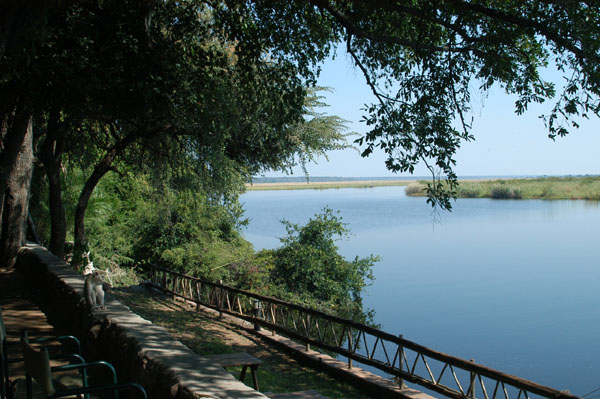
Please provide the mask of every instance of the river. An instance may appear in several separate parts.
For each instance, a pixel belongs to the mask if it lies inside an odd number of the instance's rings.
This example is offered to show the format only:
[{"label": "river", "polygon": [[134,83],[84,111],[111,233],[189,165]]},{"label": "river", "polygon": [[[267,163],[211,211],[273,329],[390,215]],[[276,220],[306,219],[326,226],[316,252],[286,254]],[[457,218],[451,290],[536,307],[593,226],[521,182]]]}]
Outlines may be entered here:
[{"label": "river", "polygon": [[379,255],[383,258],[374,267],[375,281],[364,292],[364,306],[375,311],[375,320],[383,330],[452,355],[474,360],[478,363],[561,390],[566,389],[579,396],[600,387],[600,252],[598,242],[600,235],[600,204],[596,202],[572,201],[460,199],[455,202],[451,213],[442,211],[435,215],[425,199],[404,196],[404,187],[377,187],[366,189],[251,191],[242,195],[246,215],[251,221],[242,234],[258,248],[276,248],[285,231],[279,220],[283,218],[302,224],[326,206],[338,211],[354,235],[350,239],[339,243],[341,253],[346,257]]}]

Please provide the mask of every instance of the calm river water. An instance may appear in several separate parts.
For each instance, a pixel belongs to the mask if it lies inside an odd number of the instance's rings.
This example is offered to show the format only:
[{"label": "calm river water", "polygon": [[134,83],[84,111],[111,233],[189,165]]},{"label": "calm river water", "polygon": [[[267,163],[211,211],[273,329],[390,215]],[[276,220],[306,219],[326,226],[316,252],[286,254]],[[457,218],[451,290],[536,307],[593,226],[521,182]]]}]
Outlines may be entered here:
[{"label": "calm river water", "polygon": [[279,220],[284,218],[296,223],[303,223],[326,206],[339,211],[353,233],[352,239],[338,243],[345,257],[379,255],[383,258],[374,268],[376,279],[363,296],[365,307],[375,310],[375,321],[386,331],[449,354],[469,359],[496,369],[579,395],[600,387],[600,258],[598,240],[600,236],[600,204],[596,202],[567,201],[462,199],[455,202],[451,213],[441,211],[441,223],[435,223],[431,208],[423,198],[405,197],[403,187],[380,187],[368,189],[300,190],[292,191],[251,191],[242,196],[247,218],[252,219],[243,234],[257,249],[277,247],[285,231]]}]

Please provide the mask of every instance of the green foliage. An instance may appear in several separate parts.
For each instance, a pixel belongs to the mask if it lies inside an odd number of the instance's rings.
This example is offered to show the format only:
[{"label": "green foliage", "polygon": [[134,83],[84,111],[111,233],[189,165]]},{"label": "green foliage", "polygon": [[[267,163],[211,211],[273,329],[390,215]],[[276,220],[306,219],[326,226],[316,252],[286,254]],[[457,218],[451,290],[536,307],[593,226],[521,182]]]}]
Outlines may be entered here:
[{"label": "green foliage", "polygon": [[223,278],[228,270],[226,266],[233,262],[251,255],[252,251],[251,244],[241,238],[236,230],[230,215],[224,209],[209,204],[201,194],[188,192],[163,192],[161,198],[147,203],[145,209],[141,209],[136,222],[140,231],[135,244],[135,252],[139,257],[179,271],[212,280]]},{"label": "green foliage", "polygon": [[[468,181],[460,181],[457,191],[457,196],[461,198],[485,198],[508,199],[579,199],[596,200],[600,199],[600,177],[594,176],[583,176],[581,177],[553,177],[533,178],[511,179],[501,179]],[[410,195],[423,195],[423,193],[415,192]]]},{"label": "green foliage", "polygon": [[477,198],[481,197],[481,192],[476,188],[470,187],[466,187],[461,184],[459,184],[458,192],[457,193],[457,197],[464,198]]},{"label": "green foliage", "polygon": [[[351,134],[342,134],[347,128],[346,121],[335,115],[327,115],[317,112],[315,108],[322,108],[328,106],[323,101],[323,96],[316,94],[320,91],[325,91],[330,89],[319,87],[308,89],[305,99],[305,113],[302,121],[291,126],[289,132],[291,141],[297,144],[291,147],[291,156],[282,169],[286,168],[290,169],[298,163],[300,164],[307,178],[306,164],[310,162],[315,162],[320,155],[327,159],[327,151],[339,150],[349,148],[346,139]],[[296,155],[298,159],[296,163]]]},{"label": "green foliage", "polygon": [[[307,1],[259,2],[232,2],[106,0],[101,2],[70,2],[33,11],[27,4],[17,5],[0,27],[6,33],[0,40],[0,111],[7,122],[18,100],[23,101],[43,120],[50,114],[60,114],[55,156],[59,162],[62,142],[71,161],[79,159],[81,172],[102,162],[85,194],[89,194],[101,176],[113,167],[115,160],[142,168],[152,163],[192,167],[205,182],[206,204],[215,205],[214,197],[233,204],[228,194],[231,183],[268,169],[287,169],[297,163],[301,165],[328,150],[345,147],[342,120],[311,113],[310,106],[319,102],[306,88],[315,86],[320,64],[338,46],[343,45],[377,100],[366,106],[364,120],[370,130],[357,140],[364,157],[379,149],[387,154],[386,167],[395,172],[413,172],[417,163],[424,163],[433,175],[425,190],[430,204],[449,209],[459,187],[454,169],[456,152],[463,142],[473,140],[470,115],[473,87],[478,87],[484,96],[495,84],[516,97],[515,112],[521,114],[532,104],[553,100],[556,105],[542,118],[552,139],[578,127],[577,119],[600,115],[600,10],[589,2],[490,0],[472,2],[459,0],[409,1],[396,3]],[[174,250],[166,237],[163,258],[181,265],[201,248]],[[552,62],[561,75],[558,82],[547,82],[540,73]],[[78,224],[77,239],[85,241],[82,222]],[[181,228],[183,235],[196,236],[193,227]],[[82,203],[77,218],[82,221],[86,203]],[[20,23],[23,15],[30,16],[28,24]],[[221,186],[217,196],[209,186]],[[2,166],[3,177],[11,166]],[[159,236],[179,235],[162,231]],[[557,84],[565,84],[557,94]]]},{"label": "green foliage", "polygon": [[252,291],[260,293],[264,295],[274,295],[270,281],[270,277],[275,266],[275,256],[272,250],[261,250],[252,256],[233,263],[228,267],[229,275],[227,279],[227,283],[238,288]]},{"label": "green foliage", "polygon": [[[375,149],[387,153],[386,167],[391,171],[413,173],[417,164],[422,162],[431,171],[432,181],[426,189],[431,205],[451,209],[450,199],[456,194],[457,177],[454,171],[456,152],[463,142],[472,140],[471,96],[475,86],[485,95],[494,86],[500,86],[506,93],[516,96],[515,112],[522,115],[530,105],[553,99],[555,105],[548,114],[541,116],[551,138],[567,134],[570,129],[578,127],[577,117],[599,116],[600,78],[600,10],[588,2],[563,2],[490,0],[474,2],[473,1],[411,1],[382,4],[378,2],[344,2],[312,1],[313,7],[293,2],[273,3],[247,2],[246,8],[254,10],[258,24],[268,27],[273,35],[289,37],[292,46],[299,44],[291,38],[294,34],[302,40],[309,38],[316,44],[324,39],[331,43],[343,43],[354,64],[363,75],[376,100],[365,107],[364,121],[371,129],[355,142],[363,147],[362,156],[369,156]],[[541,73],[551,61],[563,76],[552,82],[545,80]],[[557,86],[564,83],[563,91],[557,95]],[[271,20],[283,21],[276,27]],[[300,17],[293,21],[291,15]]]},{"label": "green foliage", "polygon": [[293,297],[303,302],[317,303],[322,307],[325,303],[339,314],[359,309],[362,313],[361,292],[373,276],[371,268],[378,258],[372,255],[366,258],[356,258],[351,261],[346,260],[338,253],[337,240],[348,237],[349,232],[341,218],[329,208],[325,208],[322,213],[315,215],[304,227],[284,220],[288,236],[281,238],[282,247],[272,251],[274,266],[270,279],[274,285],[273,290],[281,297],[288,298]]},{"label": "green foliage", "polygon": [[[105,271],[105,275],[116,284],[134,283],[136,279],[130,267],[137,261],[150,261],[184,272],[211,279],[227,278],[230,272],[229,264],[251,256],[252,245],[241,238],[237,228],[242,223],[240,206],[234,189],[230,187],[227,197],[203,189],[201,184],[188,173],[161,173],[159,177],[146,174],[136,174],[129,172],[121,174],[109,173],[100,182],[91,198],[86,220],[88,228],[87,248],[83,248],[71,256],[80,256],[89,249],[95,267]],[[85,173],[72,163],[63,176],[65,182],[64,199],[69,221],[69,234],[72,238],[73,216],[77,195],[84,183]],[[45,203],[47,192],[44,181],[40,179],[40,188],[35,190],[31,205],[39,225],[47,226],[49,217]],[[41,231],[42,238],[47,242],[50,233],[47,228]]]},{"label": "green foliage", "polygon": [[502,185],[493,186],[490,188],[490,192],[489,197],[495,199],[522,199],[522,194],[520,188],[516,187],[509,187],[505,185],[501,184]]}]

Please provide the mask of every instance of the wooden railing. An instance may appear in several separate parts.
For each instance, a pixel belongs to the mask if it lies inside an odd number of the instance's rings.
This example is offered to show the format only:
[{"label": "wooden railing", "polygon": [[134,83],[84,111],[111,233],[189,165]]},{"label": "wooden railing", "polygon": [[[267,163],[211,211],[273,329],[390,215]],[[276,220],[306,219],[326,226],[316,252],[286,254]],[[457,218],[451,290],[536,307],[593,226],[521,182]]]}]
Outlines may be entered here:
[{"label": "wooden railing", "polygon": [[166,269],[155,265],[147,264],[152,286],[165,292],[253,323],[257,328],[263,327],[305,344],[346,357],[350,368],[353,361],[374,367],[395,377],[401,387],[405,381],[416,384],[451,398],[518,399],[548,398],[565,399],[578,398],[567,391],[560,391],[459,358],[436,351],[413,342],[366,325],[277,299],[203,280]]}]

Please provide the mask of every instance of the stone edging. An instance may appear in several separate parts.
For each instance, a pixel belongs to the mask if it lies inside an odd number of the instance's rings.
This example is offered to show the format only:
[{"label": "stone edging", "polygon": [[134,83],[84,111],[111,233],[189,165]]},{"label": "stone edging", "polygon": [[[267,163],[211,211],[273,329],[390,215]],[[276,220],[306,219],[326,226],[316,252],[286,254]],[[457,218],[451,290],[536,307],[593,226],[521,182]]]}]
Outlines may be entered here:
[{"label": "stone edging", "polygon": [[127,307],[109,295],[106,301],[107,309],[90,311],[83,298],[83,278],[68,265],[42,247],[30,244],[19,251],[17,267],[25,271],[39,292],[40,306],[56,329],[81,337],[86,359],[108,360],[118,371],[120,381],[135,381],[144,386],[151,398],[164,398],[183,399],[204,397],[254,399],[267,397],[243,384],[218,365],[206,362],[184,345],[170,336],[164,328],[157,326],[135,314]]}]

